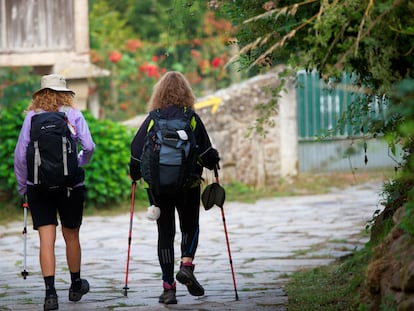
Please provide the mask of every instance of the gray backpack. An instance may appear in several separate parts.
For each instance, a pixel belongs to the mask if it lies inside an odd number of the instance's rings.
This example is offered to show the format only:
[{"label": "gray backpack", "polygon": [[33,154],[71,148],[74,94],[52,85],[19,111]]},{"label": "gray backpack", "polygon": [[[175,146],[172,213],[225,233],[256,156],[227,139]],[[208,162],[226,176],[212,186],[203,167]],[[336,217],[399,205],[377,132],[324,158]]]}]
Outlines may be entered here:
[{"label": "gray backpack", "polygon": [[194,111],[188,108],[184,108],[179,118],[169,119],[163,118],[158,110],[150,111],[151,120],[147,132],[144,144],[141,160],[141,173],[143,178],[148,184],[151,190],[156,194],[173,193],[190,188],[199,177],[196,172],[197,170],[197,146],[195,136],[190,124],[194,116]]}]

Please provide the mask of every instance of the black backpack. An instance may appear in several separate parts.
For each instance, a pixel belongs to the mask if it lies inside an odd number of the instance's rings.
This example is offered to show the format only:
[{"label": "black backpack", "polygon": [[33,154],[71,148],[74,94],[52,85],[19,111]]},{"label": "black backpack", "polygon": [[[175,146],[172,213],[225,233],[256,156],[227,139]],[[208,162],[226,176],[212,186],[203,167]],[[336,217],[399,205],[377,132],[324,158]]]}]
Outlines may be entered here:
[{"label": "black backpack", "polygon": [[78,166],[77,144],[71,136],[70,126],[65,112],[42,112],[33,116],[31,120],[30,139],[26,156],[28,172],[28,179],[36,186],[47,189],[51,189],[65,187],[71,187],[84,180],[84,172],[82,168]]},{"label": "black backpack", "polygon": [[145,139],[141,160],[141,175],[155,194],[173,193],[190,188],[200,177],[197,173],[197,147],[195,136],[191,125],[194,115],[194,110],[184,108],[181,117],[170,119],[163,118],[158,110],[151,111],[150,114],[151,119]]}]

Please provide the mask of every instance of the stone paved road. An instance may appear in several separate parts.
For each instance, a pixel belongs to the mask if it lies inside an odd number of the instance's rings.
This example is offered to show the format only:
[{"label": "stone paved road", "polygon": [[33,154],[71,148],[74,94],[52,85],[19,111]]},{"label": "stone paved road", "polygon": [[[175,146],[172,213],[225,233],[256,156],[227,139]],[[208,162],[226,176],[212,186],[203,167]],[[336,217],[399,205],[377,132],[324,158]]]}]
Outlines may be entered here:
[{"label": "stone paved road", "polygon": [[[216,208],[201,212],[200,239],[196,261],[196,276],[205,288],[206,295],[202,297],[193,297],[188,294],[185,287],[178,283],[177,292],[178,304],[166,306],[158,303],[158,297],[161,292],[160,272],[156,255],[156,224],[146,219],[143,212],[135,213],[133,227],[128,296],[124,296],[122,290],[125,284],[125,267],[128,244],[129,213],[113,217],[85,217],[81,233],[83,248],[82,276],[88,279],[92,290],[77,303],[68,302],[67,298],[70,279],[65,260],[63,239],[59,233],[56,244],[57,262],[56,281],[60,310],[187,310],[237,310],[278,311],[287,310],[288,299],[282,288],[288,274],[296,270],[326,264],[362,245],[367,240],[360,233],[377,208],[381,187],[380,183],[360,185],[323,195],[288,197],[261,200],[253,204],[226,202],[224,207],[239,300],[235,301],[235,294],[220,209]],[[23,253],[22,223],[12,223],[6,226],[0,226],[0,267],[1,271],[0,288],[0,310],[43,310],[44,287],[38,262],[38,236],[32,229],[29,216],[27,243],[27,270],[30,274],[25,281],[21,276]],[[181,234],[177,233],[176,250],[178,255],[178,240]]]}]

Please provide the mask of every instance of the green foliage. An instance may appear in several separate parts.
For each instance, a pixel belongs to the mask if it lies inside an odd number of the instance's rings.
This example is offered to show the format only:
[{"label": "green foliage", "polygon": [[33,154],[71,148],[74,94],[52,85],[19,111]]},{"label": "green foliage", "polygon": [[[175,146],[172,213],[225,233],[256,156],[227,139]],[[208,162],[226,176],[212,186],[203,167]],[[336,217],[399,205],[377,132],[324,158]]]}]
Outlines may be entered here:
[{"label": "green foliage", "polygon": [[30,98],[31,98],[32,93],[38,86],[38,82],[36,77],[30,74],[31,67],[12,67],[10,68],[0,68],[0,107],[1,109],[10,107],[14,106],[16,102]]},{"label": "green foliage", "polygon": [[401,165],[400,172],[394,183],[389,185],[389,191],[390,197],[389,204],[391,208],[395,209],[405,205],[406,213],[401,225],[404,230],[414,236],[414,156],[413,152],[414,148],[414,79],[405,79],[395,86],[392,96],[392,104],[390,112],[398,122],[394,122],[389,126],[396,126],[396,134],[394,140],[397,138],[402,145],[405,152],[405,156],[404,161]]},{"label": "green foliage", "polygon": [[90,36],[91,40],[90,45],[91,49],[104,49],[109,50],[116,49],[120,46],[122,46],[127,39],[133,37],[133,30],[127,25],[127,21],[120,16],[120,13],[112,9],[110,5],[107,1],[95,0],[90,2],[90,9],[89,20]]},{"label": "green foliage", "polygon": [[24,111],[28,105],[28,101],[20,101],[15,103],[8,108],[2,108],[0,111],[0,157],[2,160],[0,163],[0,193],[2,197],[9,201],[16,203],[18,203],[20,200],[17,190],[17,183],[14,172],[14,151],[24,118]]},{"label": "green foliage", "polygon": [[125,201],[130,194],[130,190],[131,182],[128,176],[130,153],[130,144],[134,134],[132,130],[118,123],[113,122],[109,120],[97,120],[89,112],[84,112],[89,127],[96,146],[95,152],[89,165],[85,167],[86,176],[87,194],[87,203],[98,208],[107,206],[108,205]]},{"label": "green foliage", "polygon": [[[348,111],[347,119],[362,120],[363,124],[354,124],[357,134],[363,126],[364,132],[377,134],[383,132],[385,122],[375,122],[370,119],[369,111],[374,103],[385,96],[389,96],[393,85],[404,78],[413,77],[414,54],[412,48],[414,41],[413,33],[414,23],[412,16],[414,9],[414,4],[409,1],[390,2],[385,0],[372,3],[356,0],[332,2],[326,1],[302,1],[296,0],[274,1],[257,1],[249,0],[242,3],[227,2],[223,7],[238,28],[237,37],[241,50],[241,59],[249,69],[268,64],[274,65],[280,62],[287,64],[295,69],[317,69],[325,80],[332,78],[340,78],[343,72],[353,73],[356,98],[355,106]],[[268,116],[272,115],[273,104],[269,104]]]}]

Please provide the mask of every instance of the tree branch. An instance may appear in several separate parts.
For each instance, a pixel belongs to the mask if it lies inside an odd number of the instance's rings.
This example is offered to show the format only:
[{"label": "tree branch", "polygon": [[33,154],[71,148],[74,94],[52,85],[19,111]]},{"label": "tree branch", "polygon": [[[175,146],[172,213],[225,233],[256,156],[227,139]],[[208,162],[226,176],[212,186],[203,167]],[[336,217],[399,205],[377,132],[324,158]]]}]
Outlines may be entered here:
[{"label": "tree branch", "polygon": [[368,16],[369,12],[373,6],[374,2],[375,1],[371,0],[370,1],[364,13],[364,15],[362,19],[360,24],[358,33],[356,43],[355,52],[355,56],[357,56],[358,52],[359,43],[361,39],[361,35],[363,30],[363,27]]},{"label": "tree branch", "polygon": [[270,53],[271,53],[277,48],[281,46],[285,43],[285,41],[293,37],[296,33],[296,32],[304,27],[312,21],[317,18],[318,14],[316,14],[292,30],[287,34],[280,40],[278,41],[262,54],[248,67],[250,68],[256,65],[266,58]]},{"label": "tree branch", "polygon": [[[367,29],[360,37],[360,39],[367,36],[377,23],[386,15],[396,7],[400,5],[401,4],[401,0],[396,0],[393,5],[393,6],[386,10],[381,14],[371,23]],[[356,40],[348,50],[347,50],[336,64],[336,65],[340,65],[356,47],[358,43],[360,42]]]}]

